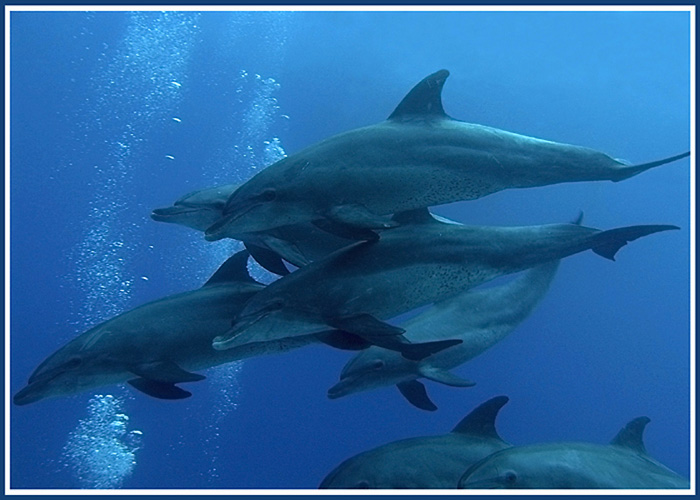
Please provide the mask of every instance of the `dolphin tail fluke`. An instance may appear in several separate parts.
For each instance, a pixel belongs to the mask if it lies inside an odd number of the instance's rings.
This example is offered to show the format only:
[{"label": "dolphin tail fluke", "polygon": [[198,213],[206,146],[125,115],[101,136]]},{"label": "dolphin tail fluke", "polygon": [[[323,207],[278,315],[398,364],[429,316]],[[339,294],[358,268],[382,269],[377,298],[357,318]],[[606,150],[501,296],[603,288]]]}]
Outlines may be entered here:
[{"label": "dolphin tail fluke", "polygon": [[425,386],[420,382],[416,380],[411,380],[398,383],[397,388],[407,401],[417,408],[428,411],[433,411],[437,410],[437,406],[432,401],[428,395]]},{"label": "dolphin tail fluke", "polygon": [[424,378],[446,385],[454,387],[471,387],[477,384],[474,382],[466,380],[446,370],[434,367],[424,366],[420,366],[418,370]]},{"label": "dolphin tail fluke", "polygon": [[445,340],[421,343],[407,343],[401,342],[405,338],[401,337],[395,346],[393,345],[387,348],[400,352],[404,358],[414,361],[419,361],[431,355],[449,348],[455,345],[461,344],[463,341],[460,339]]},{"label": "dolphin tail fluke", "polygon": [[591,248],[595,253],[610,260],[615,260],[615,255],[619,249],[626,245],[630,241],[632,241],[644,236],[667,230],[680,229],[679,227],[671,225],[644,225],[640,226],[633,226],[614,229],[600,232],[594,236],[594,241]]},{"label": "dolphin tail fluke", "polygon": [[615,176],[612,180],[615,182],[621,181],[627,179],[652,168],[676,161],[687,157],[690,155],[690,151],[684,153],[648,163],[637,165],[626,166],[621,168],[617,171]]}]

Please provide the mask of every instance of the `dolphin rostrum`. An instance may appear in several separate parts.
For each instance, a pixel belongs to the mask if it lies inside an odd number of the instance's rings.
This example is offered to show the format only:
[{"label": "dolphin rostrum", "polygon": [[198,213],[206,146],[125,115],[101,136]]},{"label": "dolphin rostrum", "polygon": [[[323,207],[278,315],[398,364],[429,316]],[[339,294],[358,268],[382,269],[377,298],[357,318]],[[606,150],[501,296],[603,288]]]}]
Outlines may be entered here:
[{"label": "dolphin rostrum", "polygon": [[366,240],[377,239],[376,231],[396,226],[385,216],[398,212],[482,197],[504,189],[533,187],[568,182],[606,180],[618,181],[631,177],[651,168],[689,156],[689,152],[638,165],[629,165],[589,148],[547,141],[453,119],[444,112],[441,95],[449,71],[441,70],[428,76],[414,87],[385,121],[336,135],[306,148],[267,167],[236,190],[227,201],[223,218],[206,230],[206,239],[215,240],[302,222],[311,222],[323,229],[346,238]]},{"label": "dolphin rostrum", "polygon": [[539,444],[517,447],[499,451],[469,467],[459,481],[459,488],[478,489],[690,489],[689,481],[652,458],[647,454],[643,441],[643,432],[650,419],[646,417],[639,417],[629,422],[607,446],[590,443],[561,443]]},{"label": "dolphin rostrum", "polygon": [[[298,268],[352,243],[348,239],[339,237],[322,230],[309,223],[302,223],[293,225],[280,227],[257,233],[239,234],[237,239],[243,241],[251,255],[261,266],[278,275],[289,274],[288,270],[281,260],[286,260]],[[222,217],[226,201],[239,185],[231,184],[203,189],[189,193],[176,201],[171,207],[153,209],[150,217],[157,221],[179,224],[203,232]]]},{"label": "dolphin rostrum", "polygon": [[232,361],[262,354],[282,352],[316,342],[316,337],[312,336],[282,339],[280,343],[251,344],[227,351],[212,350],[212,338],[228,329],[231,321],[246,301],[265,287],[249,277],[246,267],[248,252],[242,251],[229,258],[207,282],[204,286],[196,290],[166,297],[143,305],[96,326],[72,340],[44,361],[32,374],[27,385],[14,396],[14,404],[25,405],[50,397],[69,395],[105,385],[128,381],[133,387],[153,397],[164,399],[182,399],[192,394],[174,384],[203,380],[204,376],[192,372]]},{"label": "dolphin rostrum", "polygon": [[419,361],[409,360],[394,351],[372,346],[360,352],[346,364],[341,373],[340,381],[327,392],[331,400],[362,391],[394,384],[409,402],[421,409],[432,411],[438,409],[430,399],[423,384],[416,379],[424,378],[452,386],[455,376],[448,371],[459,366],[480,354],[506,337],[523,321],[527,318],[548,290],[561,261],[555,260],[528,270],[506,284],[478,290],[468,290],[439,302],[426,311],[399,325],[405,330],[404,337],[413,342],[421,342],[457,338],[464,342]]},{"label": "dolphin rostrum", "polygon": [[426,357],[425,345],[412,344],[400,335],[405,331],[384,321],[415,308],[438,301],[502,275],[513,273],[590,249],[601,256],[614,260],[615,253],[629,241],[661,231],[678,228],[674,226],[632,226],[603,231],[572,224],[513,227],[465,226],[437,221],[424,209],[395,216],[396,222],[411,221],[384,233],[378,241],[359,242],[333,253],[273,282],[249,301],[234,321],[231,330],[213,340],[215,349],[227,349],[245,344],[336,329],[353,335],[375,345],[399,351],[411,360]]},{"label": "dolphin rostrum", "polygon": [[498,434],[495,427],[495,420],[499,411],[508,401],[507,396],[498,396],[487,401],[468,414],[449,434],[436,436],[411,438],[393,442],[365,452],[348,459],[333,470],[320,485],[320,489],[355,489],[359,488],[384,489],[454,489],[466,467],[495,452],[510,447]]}]

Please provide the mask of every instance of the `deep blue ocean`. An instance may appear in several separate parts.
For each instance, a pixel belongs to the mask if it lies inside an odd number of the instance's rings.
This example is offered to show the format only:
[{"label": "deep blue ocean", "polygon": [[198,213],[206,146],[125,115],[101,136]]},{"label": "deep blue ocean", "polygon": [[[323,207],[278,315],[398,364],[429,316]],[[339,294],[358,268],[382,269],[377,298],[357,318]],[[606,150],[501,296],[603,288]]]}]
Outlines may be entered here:
[{"label": "deep blue ocean", "polygon": [[[12,12],[10,22],[11,115],[10,212],[11,259],[10,390],[15,394],[42,360],[87,328],[150,300],[199,287],[238,246],[230,242],[207,243],[197,231],[150,220],[149,213],[196,189],[245,180],[273,161],[337,133],[383,121],[418,80],[444,67],[451,72],[443,91],[444,110],[454,118],[555,141],[590,147],[636,164],[690,150],[690,13],[680,12]],[[354,353],[317,345],[278,355],[251,359],[209,370],[205,381],[186,385],[194,396],[182,401],[160,401],[121,385],[10,409],[11,488],[315,488],[338,463],[357,453],[401,438],[448,433],[473,407],[498,394],[510,396],[496,423],[503,438],[516,445],[560,440],[607,443],[626,422],[641,415],[651,417],[644,439],[650,455],[687,478],[690,473],[690,161],[686,158],[621,182],[585,182],[499,192],[477,200],[436,207],[433,212],[467,224],[522,225],[571,222],[583,210],[585,225],[602,229],[639,224],[673,224],[682,228],[631,241],[612,262],[587,251],[564,259],[550,290],[534,313],[511,336],[454,372],[477,383],[472,389],[425,383],[439,410],[431,413],[412,408],[392,386],[330,401],[325,394]]]}]

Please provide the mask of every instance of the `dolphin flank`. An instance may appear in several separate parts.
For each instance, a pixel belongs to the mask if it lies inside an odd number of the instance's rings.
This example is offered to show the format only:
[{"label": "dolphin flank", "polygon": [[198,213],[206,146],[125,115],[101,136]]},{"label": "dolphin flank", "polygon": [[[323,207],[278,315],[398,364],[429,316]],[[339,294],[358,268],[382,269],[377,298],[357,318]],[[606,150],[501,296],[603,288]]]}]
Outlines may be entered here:
[{"label": "dolphin flank", "polygon": [[517,272],[590,249],[612,261],[616,252],[629,241],[658,232],[678,228],[672,225],[634,226],[603,231],[574,224],[558,224],[516,227],[465,226],[441,222],[431,217],[426,209],[399,215],[403,225],[383,234],[379,241],[359,242],[312,263],[274,282],[248,301],[234,321],[230,331],[214,339],[214,349],[226,349],[246,344],[337,329],[367,342],[401,352],[410,359],[421,359],[432,353],[402,337],[403,329],[385,322],[398,315],[445,298],[500,276]]},{"label": "dolphin flank", "polygon": [[557,443],[522,446],[499,451],[469,467],[459,481],[459,488],[480,489],[690,489],[689,481],[652,458],[647,454],[643,441],[643,432],[650,419],[646,417],[639,417],[629,422],[607,446],[588,443]]},{"label": "dolphin flank", "polygon": [[222,218],[206,230],[206,239],[213,240],[228,237],[239,239],[240,235],[308,221],[322,229],[342,237],[360,240],[376,240],[376,232],[396,226],[387,216],[395,213],[464,200],[476,199],[505,189],[534,187],[567,182],[607,180],[620,181],[657,166],[687,157],[689,152],[638,165],[628,165],[605,154],[588,148],[539,139],[453,119],[444,112],[441,93],[449,72],[442,69],[426,77],[413,88],[385,121],[336,135],[306,148],[267,167],[233,192],[226,203]]}]

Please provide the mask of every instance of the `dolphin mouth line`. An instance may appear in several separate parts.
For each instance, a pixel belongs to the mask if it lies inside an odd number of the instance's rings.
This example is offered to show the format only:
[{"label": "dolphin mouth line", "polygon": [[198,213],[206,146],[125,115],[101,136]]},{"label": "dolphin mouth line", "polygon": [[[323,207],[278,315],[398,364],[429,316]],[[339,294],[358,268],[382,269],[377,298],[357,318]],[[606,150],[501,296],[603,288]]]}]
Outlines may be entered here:
[{"label": "dolphin mouth line", "polygon": [[269,312],[263,312],[263,314],[258,313],[258,316],[253,319],[240,318],[227,332],[222,335],[215,337],[212,344],[215,349],[221,350],[226,348],[226,346],[234,341],[243,333],[258,322],[269,315]]},{"label": "dolphin mouth line", "polygon": [[201,210],[201,208],[179,207],[170,207],[163,209],[154,209],[151,213],[151,217],[155,220],[162,221],[180,215],[194,213]]}]

